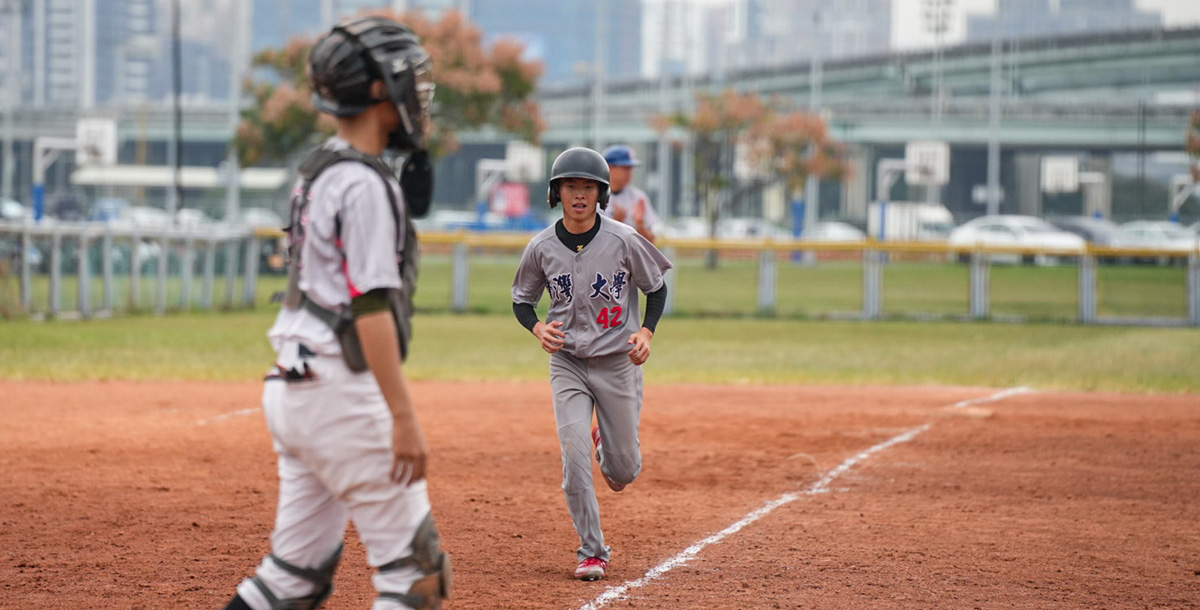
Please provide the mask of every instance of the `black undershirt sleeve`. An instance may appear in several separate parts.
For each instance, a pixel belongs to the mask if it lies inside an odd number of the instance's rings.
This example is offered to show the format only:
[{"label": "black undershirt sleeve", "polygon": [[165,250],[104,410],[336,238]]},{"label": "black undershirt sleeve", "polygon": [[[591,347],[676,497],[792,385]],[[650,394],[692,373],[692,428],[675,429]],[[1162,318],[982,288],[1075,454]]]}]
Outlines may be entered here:
[{"label": "black undershirt sleeve", "polygon": [[646,310],[644,318],[643,326],[653,332],[655,332],[656,326],[664,310],[666,301],[667,291],[666,283],[658,290],[647,294],[646,299]]},{"label": "black undershirt sleeve", "polygon": [[374,312],[390,310],[390,306],[388,298],[387,289],[380,288],[369,291],[352,299],[351,304],[351,310],[355,319]]},{"label": "black undershirt sleeve", "polygon": [[527,303],[521,303],[513,302],[513,312],[519,322],[528,330],[532,332],[534,327],[539,320],[536,312],[534,306]]}]

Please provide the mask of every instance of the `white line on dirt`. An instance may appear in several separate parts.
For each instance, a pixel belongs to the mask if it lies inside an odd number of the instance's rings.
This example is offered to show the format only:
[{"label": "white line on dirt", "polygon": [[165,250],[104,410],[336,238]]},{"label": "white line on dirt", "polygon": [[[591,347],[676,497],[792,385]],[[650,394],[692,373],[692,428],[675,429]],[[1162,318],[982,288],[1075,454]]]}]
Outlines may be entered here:
[{"label": "white line on dirt", "polygon": [[213,417],[198,421],[195,425],[200,426],[205,426],[211,423],[242,416],[250,415],[261,411],[261,407],[252,407],[222,414]]},{"label": "white line on dirt", "polygon": [[[596,610],[615,600],[623,599],[631,590],[647,585],[673,569],[687,564],[708,546],[717,543],[734,534],[780,507],[804,496],[829,492],[830,483],[873,455],[898,444],[910,441],[932,427],[931,422],[910,430],[872,447],[848,459],[803,491],[786,493],[764,505],[723,530],[696,543],[650,570],[640,578],[620,585],[607,588],[591,602],[583,606],[578,610]],[[989,396],[959,401],[948,408],[957,409],[973,405],[998,401],[1013,396],[1033,392],[1031,388],[1018,387],[1005,390]]]}]

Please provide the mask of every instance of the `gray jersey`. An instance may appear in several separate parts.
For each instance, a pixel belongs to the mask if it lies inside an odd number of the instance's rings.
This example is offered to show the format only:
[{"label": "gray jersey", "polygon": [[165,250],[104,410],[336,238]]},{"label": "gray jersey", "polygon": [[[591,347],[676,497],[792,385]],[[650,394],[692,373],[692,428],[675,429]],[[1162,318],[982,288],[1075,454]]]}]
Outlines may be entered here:
[{"label": "gray jersey", "polygon": [[[391,179],[385,184],[376,171],[362,163],[342,162],[331,166],[317,177],[310,191],[310,203],[303,221],[306,235],[301,256],[300,289],[317,304],[324,308],[336,310],[348,305],[353,298],[375,289],[401,287],[401,278],[397,263],[405,245],[403,231],[397,238],[397,225],[385,187],[392,189],[399,208],[396,212],[403,227],[405,209],[398,183]],[[288,344],[303,343],[318,354],[337,355],[342,352],[339,343],[328,325],[303,308],[292,310],[284,307],[267,335],[280,356]],[[342,138],[332,138],[325,146],[335,150],[349,146]]]},{"label": "gray jersey", "polygon": [[612,218],[616,209],[621,208],[626,213],[622,222],[634,227],[634,209],[639,201],[645,202],[645,216],[643,222],[646,227],[654,230],[663,222],[652,205],[647,194],[640,189],[630,184],[618,193],[612,193],[607,207],[599,212],[603,215]]},{"label": "gray jersey", "polygon": [[581,252],[572,252],[557,238],[554,226],[548,227],[533,238],[525,249],[515,277],[512,292],[513,302],[537,306],[543,292],[549,292],[551,301],[546,322],[561,321],[566,336],[563,350],[578,358],[591,358],[629,351],[628,338],[642,326],[638,291],[655,292],[663,286],[665,273],[673,265],[660,251],[628,225],[598,218],[599,232]]}]

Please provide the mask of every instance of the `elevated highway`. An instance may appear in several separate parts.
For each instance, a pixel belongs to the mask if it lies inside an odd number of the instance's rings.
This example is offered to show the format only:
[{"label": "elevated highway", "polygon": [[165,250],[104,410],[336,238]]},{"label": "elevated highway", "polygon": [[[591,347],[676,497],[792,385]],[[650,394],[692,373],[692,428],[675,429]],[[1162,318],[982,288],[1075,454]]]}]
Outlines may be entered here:
[{"label": "elevated highway", "polygon": [[[1003,124],[1002,145],[1023,147],[1178,150],[1188,115],[1200,97],[1200,28],[1172,30],[1153,30],[1042,39],[1005,43],[1000,57]],[[958,144],[986,144],[993,49],[987,44],[949,47],[938,56],[931,51],[824,62],[819,73],[821,106],[835,136],[843,142],[873,145],[896,145],[933,136]],[[545,138],[549,143],[589,140],[597,122],[601,140],[651,141],[656,137],[648,123],[652,116],[691,108],[696,94],[713,94],[729,89],[783,99],[797,108],[808,108],[814,78],[807,63],[691,80],[618,82],[606,87],[598,121],[591,116],[597,107],[587,86],[542,91],[538,97],[550,129]],[[934,118],[933,89],[939,70],[944,93],[940,124],[931,135]]]},{"label": "elevated highway", "polygon": [[[598,101],[591,86],[544,89],[537,94],[548,129],[542,140],[549,154],[571,144],[601,145],[618,141],[633,143],[648,163],[639,180],[669,214],[695,214],[686,151],[664,145],[649,123],[653,116],[691,109],[698,93],[716,94],[727,88],[779,99],[796,108],[808,108],[813,85],[819,82],[821,109],[836,139],[849,145],[857,178],[824,199],[823,208],[833,199],[842,216],[862,216],[875,189],[873,168],[880,158],[897,156],[908,140],[941,139],[952,144],[952,182],[941,195],[957,211],[970,211],[970,193],[982,180],[982,156],[989,138],[989,97],[993,60],[991,44],[952,46],[937,54],[929,51],[824,62],[816,79],[808,62],[701,78],[607,82]],[[1041,196],[1036,187],[1039,155],[1051,151],[1077,154],[1111,181],[1111,154],[1125,152],[1181,151],[1188,118],[1200,98],[1200,28],[1138,31],[1005,42],[1000,56],[1002,97],[999,142],[1002,148],[1006,211],[1041,212]],[[32,140],[38,136],[73,137],[76,121],[84,115],[117,119],[122,163],[145,157],[149,164],[164,164],[173,126],[170,106],[112,107],[84,114],[73,108],[17,108],[13,123],[18,149],[17,193],[28,193]],[[460,135],[465,149],[438,164],[438,200],[454,206],[474,200],[475,160],[502,152],[508,134],[486,131]],[[186,165],[216,165],[221,161],[233,131],[227,106],[185,106],[182,127]],[[945,94],[935,121],[933,92],[939,77]],[[1107,208],[1102,196],[1098,209]]]}]

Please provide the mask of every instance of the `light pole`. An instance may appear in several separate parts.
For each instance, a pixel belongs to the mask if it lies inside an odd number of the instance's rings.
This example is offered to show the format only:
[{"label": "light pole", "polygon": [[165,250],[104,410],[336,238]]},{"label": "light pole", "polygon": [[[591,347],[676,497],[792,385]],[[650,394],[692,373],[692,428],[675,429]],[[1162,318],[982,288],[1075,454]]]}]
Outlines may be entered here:
[{"label": "light pole", "polygon": [[607,14],[610,4],[603,2],[595,2],[594,6],[596,11],[594,51],[592,93],[594,97],[592,123],[592,146],[597,150],[603,149],[604,144],[600,135],[603,128],[603,101],[607,45]]},{"label": "light pole", "polygon": [[20,59],[21,45],[21,19],[23,0],[8,0],[1,8],[7,8],[9,16],[7,38],[9,43],[5,53],[6,63],[4,86],[8,93],[5,105],[3,126],[4,154],[3,168],[0,172],[0,200],[13,200],[15,163],[14,128],[14,115],[21,96],[21,64]]},{"label": "light pole", "polygon": [[[810,68],[810,86],[809,109],[813,115],[819,117],[822,101],[822,46],[824,38],[821,34],[821,15],[819,9],[814,11],[813,15],[814,37],[817,42],[814,46],[812,62]],[[819,208],[820,178],[815,176],[809,176],[805,182],[805,200],[803,226],[803,235],[810,235],[813,228],[819,218]],[[815,251],[806,250],[803,257],[806,264],[814,264],[816,260]],[[810,145],[808,154],[810,158],[817,154],[815,146]]]},{"label": "light pole", "polygon": [[991,75],[989,105],[989,131],[987,155],[987,215],[994,215],[999,214],[1000,208],[1000,194],[999,190],[1000,172],[1000,147],[999,136],[1001,117],[1000,95],[1001,83],[1000,57],[1001,45],[997,28],[993,38],[991,52]]},{"label": "light pole", "polygon": [[[938,139],[942,120],[944,91],[941,61],[942,61],[942,39],[949,26],[950,13],[953,9],[954,0],[923,0],[923,13],[925,30],[934,35],[935,39],[930,83],[931,95],[931,131],[934,138]],[[926,194],[926,202],[937,202],[938,185],[929,185]]]}]

